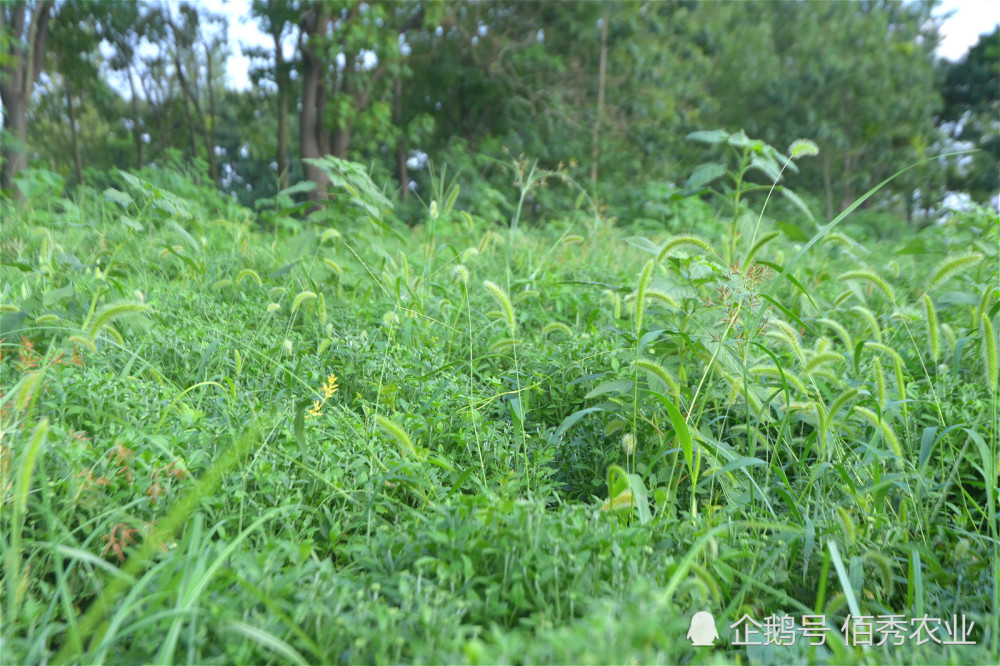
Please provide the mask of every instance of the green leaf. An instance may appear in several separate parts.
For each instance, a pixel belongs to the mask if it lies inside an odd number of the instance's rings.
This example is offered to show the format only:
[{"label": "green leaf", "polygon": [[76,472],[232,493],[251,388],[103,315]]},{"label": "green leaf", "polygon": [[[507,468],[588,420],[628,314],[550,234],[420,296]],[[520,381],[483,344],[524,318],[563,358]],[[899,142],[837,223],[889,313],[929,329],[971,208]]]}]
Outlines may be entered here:
[{"label": "green leaf", "polygon": [[58,260],[74,270],[80,271],[84,270],[88,267],[81,263],[79,259],[73,253],[61,253]]},{"label": "green leaf", "polygon": [[174,255],[198,273],[202,272],[199,264],[190,258],[177,252],[172,245],[163,242],[161,246],[167,253]]},{"label": "green leaf", "polygon": [[19,333],[23,330],[28,314],[20,310],[19,312],[5,313],[0,316],[0,339],[9,335]]},{"label": "green leaf", "polygon": [[756,169],[764,173],[767,178],[773,182],[777,182],[781,177],[781,170],[777,163],[768,157],[758,155],[754,155],[751,159],[748,169]]},{"label": "green leaf", "polygon": [[106,200],[117,203],[124,208],[126,208],[134,202],[133,198],[127,193],[114,188],[108,188],[104,190],[103,194]]},{"label": "green leaf", "polygon": [[[812,221],[814,221],[814,217],[812,212],[803,200],[792,190],[786,187],[780,187],[780,192]],[[802,240],[808,240],[808,236],[806,238]]]},{"label": "green leaf", "polygon": [[717,162],[704,163],[696,167],[685,184],[685,188],[698,188],[708,184],[716,180],[726,174],[727,170],[725,165]]},{"label": "green leaf", "polygon": [[276,278],[281,277],[289,273],[300,261],[296,260],[286,264],[280,267],[269,275],[269,278]]},{"label": "green leaf", "polygon": [[311,227],[303,232],[292,238],[288,245],[289,249],[288,260],[293,262],[301,259],[309,253],[315,251],[318,245],[315,230]]},{"label": "green leaf", "polygon": [[905,255],[920,255],[928,253],[924,240],[919,237],[913,239],[900,249],[896,250],[894,254],[898,256]]},{"label": "green leaf", "polygon": [[639,236],[631,236],[625,238],[625,242],[643,251],[655,255],[659,254],[660,246],[647,238]]},{"label": "green leaf", "polygon": [[310,180],[304,180],[295,184],[280,191],[278,195],[290,196],[296,194],[311,192],[317,188],[317,183]]},{"label": "green leaf", "polygon": [[590,413],[601,411],[605,411],[604,407],[597,406],[576,411],[564,419],[553,434],[550,441],[557,441],[570,428],[586,415]]},{"label": "green leaf", "polygon": [[735,147],[750,147],[756,144],[762,145],[761,142],[752,140],[746,135],[745,131],[742,129],[730,135],[727,139],[728,144]]},{"label": "green leaf", "polygon": [[774,224],[792,240],[798,242],[805,242],[809,240],[808,234],[798,226],[789,222],[778,221]]},{"label": "green leaf", "polygon": [[738,457],[718,470],[718,473],[724,473],[750,466],[767,465],[764,461],[757,458],[749,457]]},{"label": "green leaf", "polygon": [[306,459],[307,450],[306,441],[304,435],[304,416],[306,407],[312,404],[308,401],[302,401],[297,407],[293,424],[293,429],[295,440],[302,456],[302,460]]},{"label": "green leaf", "polygon": [[128,228],[141,233],[144,229],[143,225],[137,221],[135,219],[125,215],[121,215],[119,219],[122,224]]},{"label": "green leaf", "polygon": [[696,141],[709,144],[718,144],[727,141],[731,135],[727,132],[720,129],[714,130],[706,130],[698,131],[688,134],[686,138],[691,141]]},{"label": "green leaf", "polygon": [[585,397],[586,400],[603,394],[612,393],[619,395],[627,394],[632,390],[634,383],[632,380],[622,379],[603,382],[588,393]]},{"label": "green leaf", "polygon": [[50,307],[66,299],[72,298],[75,294],[74,285],[71,282],[64,287],[47,291],[42,298],[43,305],[46,307]]},{"label": "green leaf", "polygon": [[949,292],[942,295],[937,301],[939,306],[952,305],[976,305],[980,302],[981,297],[971,292]]},{"label": "green leaf", "polygon": [[666,397],[656,392],[650,393],[663,405],[667,412],[675,431],[678,443],[684,456],[690,475],[691,473],[693,483],[697,482],[697,473],[694,468],[693,449],[692,436],[685,420],[675,405]]},{"label": "green leaf", "polygon": [[190,234],[187,230],[182,227],[174,220],[170,220],[167,224],[168,228],[176,232],[192,249],[196,253],[200,253],[202,248],[199,244]]},{"label": "green leaf", "polygon": [[648,494],[644,483],[639,475],[627,473],[621,466],[611,465],[608,470],[607,477],[609,492],[609,500],[613,500],[626,491],[632,491],[632,501],[629,510],[634,509],[638,517],[640,524],[648,524],[652,518],[649,508]]}]

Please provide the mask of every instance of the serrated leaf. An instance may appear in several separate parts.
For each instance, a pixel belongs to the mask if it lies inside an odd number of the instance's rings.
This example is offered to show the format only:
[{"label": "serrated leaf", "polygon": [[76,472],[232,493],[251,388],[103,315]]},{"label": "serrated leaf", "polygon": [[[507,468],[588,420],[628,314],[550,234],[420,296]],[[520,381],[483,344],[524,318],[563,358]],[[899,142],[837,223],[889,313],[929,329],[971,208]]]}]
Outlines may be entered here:
[{"label": "serrated leaf", "polygon": [[720,129],[714,130],[704,130],[691,133],[686,136],[687,140],[696,141],[708,144],[718,144],[726,141],[730,137],[730,133]]},{"label": "serrated leaf", "polygon": [[761,144],[761,142],[752,140],[746,135],[745,131],[742,129],[730,135],[727,139],[728,144],[735,147],[745,147],[757,144]]},{"label": "serrated leaf", "polygon": [[780,180],[781,176],[780,168],[771,158],[759,155],[753,155],[749,164],[749,168],[758,170],[764,173],[768,179],[774,182]]},{"label": "serrated leaf", "polygon": [[75,292],[73,283],[69,283],[64,287],[47,291],[42,297],[43,305],[46,307],[50,307],[65,299],[72,298]]},{"label": "serrated leaf", "polygon": [[295,194],[311,192],[317,188],[317,183],[310,180],[303,180],[280,191],[278,195],[290,196]]},{"label": "serrated leaf", "polygon": [[126,215],[122,215],[119,219],[122,224],[127,227],[133,230],[141,233],[144,229],[143,225],[136,220]]},{"label": "serrated leaf", "polygon": [[133,198],[127,193],[114,188],[108,188],[104,190],[103,194],[106,200],[116,202],[124,208],[126,208],[134,202]]},{"label": "serrated leaf", "polygon": [[701,164],[695,168],[685,185],[686,188],[697,188],[702,187],[716,180],[724,175],[727,171],[725,165],[715,162],[710,162]]},{"label": "serrated leaf", "polygon": [[59,261],[75,270],[83,270],[88,267],[81,263],[79,259],[73,253],[63,253],[58,257]]}]

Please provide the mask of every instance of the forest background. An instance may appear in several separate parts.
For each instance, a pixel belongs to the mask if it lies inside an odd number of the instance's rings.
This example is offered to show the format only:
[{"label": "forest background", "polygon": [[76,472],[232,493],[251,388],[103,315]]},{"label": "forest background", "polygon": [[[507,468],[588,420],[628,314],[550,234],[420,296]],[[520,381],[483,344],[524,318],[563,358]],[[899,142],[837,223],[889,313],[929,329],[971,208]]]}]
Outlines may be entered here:
[{"label": "forest background", "polygon": [[[230,39],[229,17],[202,3],[44,1],[5,3],[2,11],[3,189],[16,194],[16,176],[29,166],[53,171],[70,187],[83,183],[102,189],[114,184],[114,170],[183,164],[246,206],[271,206],[278,191],[298,182],[297,198],[324,199],[329,181],[322,170],[303,166],[302,159],[328,154],[369,165],[374,181],[397,186],[397,216],[412,222],[430,198],[432,167],[444,168],[461,183],[462,206],[485,219],[508,220],[514,186],[503,164],[522,156],[563,172],[595,192],[610,217],[663,224],[705,148],[684,140],[691,131],[715,127],[738,128],[779,147],[803,136],[817,141],[821,157],[803,166],[793,185],[815,195],[806,203],[829,219],[865,191],[905,166],[955,148],[981,148],[973,155],[929,162],[896,179],[865,206],[920,227],[933,221],[951,191],[994,206],[1000,153],[1000,28],[995,27],[955,63],[937,56],[943,19],[937,2],[524,2],[321,2],[253,0],[249,17],[271,41],[271,47],[242,47],[250,62],[248,89],[238,91],[227,77],[227,59],[241,47]],[[572,203],[573,191],[556,189],[533,194],[523,213],[531,221],[543,210]]]}]

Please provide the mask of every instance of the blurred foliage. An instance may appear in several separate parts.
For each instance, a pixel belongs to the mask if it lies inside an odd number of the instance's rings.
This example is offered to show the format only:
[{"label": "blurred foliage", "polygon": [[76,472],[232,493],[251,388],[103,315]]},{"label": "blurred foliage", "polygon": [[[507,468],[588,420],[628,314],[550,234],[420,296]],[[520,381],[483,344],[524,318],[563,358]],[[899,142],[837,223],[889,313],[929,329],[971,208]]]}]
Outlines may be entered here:
[{"label": "blurred foliage", "polygon": [[[243,49],[251,59],[249,90],[225,90],[225,59],[238,45],[227,41],[225,20],[186,2],[172,8],[136,1],[123,3],[69,2],[56,8],[44,78],[30,110],[30,158],[77,185],[89,171],[162,164],[169,150],[180,150],[187,160],[202,159],[219,188],[249,207],[305,176],[300,143],[307,139],[333,155],[371,165],[372,173],[393,176],[402,200],[396,214],[415,224],[421,204],[433,199],[432,165],[450,165],[463,206],[496,221],[508,221],[514,212],[506,208],[516,188],[507,165],[514,159],[535,160],[589,188],[610,218],[664,222],[678,212],[666,212],[661,201],[707,153],[683,137],[703,127],[741,128],[777,147],[806,136],[819,144],[820,158],[804,165],[791,184],[816,194],[812,211],[828,219],[890,174],[960,144],[984,149],[944,165],[931,161],[902,175],[866,204],[901,215],[920,227],[933,219],[948,188],[967,190],[976,201],[987,202],[997,186],[997,33],[984,37],[960,63],[942,64],[935,56],[940,20],[932,17],[933,0],[902,4],[886,0],[845,3],[778,2],[761,4],[671,1],[619,3],[517,1],[322,5],[331,33],[310,47],[323,66],[314,107],[322,116],[313,132],[302,132],[305,28],[320,5],[307,0],[257,0],[251,10],[262,31],[283,46],[279,59],[272,46]],[[526,222],[543,218],[543,211],[574,207],[576,189],[555,186],[532,192],[522,213]],[[606,106],[597,118],[601,23],[607,20]],[[594,155],[599,159],[599,181],[589,182]],[[322,196],[322,188],[296,196]]]}]

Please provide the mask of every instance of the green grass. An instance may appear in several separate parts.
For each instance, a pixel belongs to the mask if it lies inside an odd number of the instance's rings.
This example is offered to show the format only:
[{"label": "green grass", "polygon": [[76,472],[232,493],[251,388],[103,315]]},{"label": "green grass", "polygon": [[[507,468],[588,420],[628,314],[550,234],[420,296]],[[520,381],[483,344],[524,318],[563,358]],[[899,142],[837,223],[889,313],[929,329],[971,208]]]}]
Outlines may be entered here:
[{"label": "green grass", "polygon": [[[849,218],[837,227],[777,228],[744,172],[732,174],[712,226],[636,238],[624,223],[583,211],[550,211],[551,222],[538,228],[480,220],[453,190],[429,207],[427,224],[409,230],[387,218],[383,198],[357,169],[355,193],[305,221],[256,217],[173,173],[123,175],[121,190],[3,204],[0,486],[3,655],[11,662],[364,663],[992,663],[1000,654],[997,497],[1000,427],[997,396],[998,220],[986,210],[960,214],[899,244],[859,244]],[[847,615],[967,618],[975,645],[850,646],[839,631]],[[822,649],[731,646],[732,622],[783,614],[825,616],[830,632]],[[694,648],[685,637],[691,615],[711,611],[722,636],[715,648]],[[519,205],[551,174],[520,166]],[[761,160],[781,157],[753,145]]]}]

